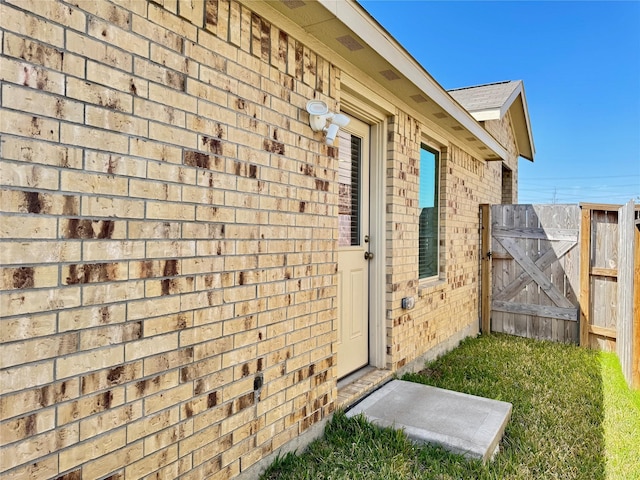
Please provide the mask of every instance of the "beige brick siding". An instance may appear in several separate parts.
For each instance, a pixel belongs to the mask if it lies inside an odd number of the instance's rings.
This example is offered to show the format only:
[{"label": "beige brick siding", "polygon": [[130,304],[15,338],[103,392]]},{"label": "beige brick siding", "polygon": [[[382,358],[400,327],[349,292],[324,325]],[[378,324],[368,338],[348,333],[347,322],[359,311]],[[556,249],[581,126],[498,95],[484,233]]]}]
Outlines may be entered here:
[{"label": "beige brick siding", "polygon": [[[304,106],[309,98],[323,98],[333,110],[340,104],[340,71],[304,43],[234,0],[72,0],[7,0],[0,3],[0,209],[0,342],[0,477],[46,479],[233,478],[327,418],[336,410],[337,192],[335,151],[310,130]],[[451,142],[441,147],[441,282],[417,281],[419,148],[427,127],[400,108],[387,119],[386,186],[386,362],[388,369],[399,369],[477,322],[479,277],[478,204],[501,201],[501,163],[479,161]],[[505,121],[484,126],[512,152],[515,148],[510,125]],[[417,298],[415,310],[403,311],[399,301],[407,295]],[[256,374],[264,377],[264,388],[253,391]],[[517,179],[517,158],[507,159]]]},{"label": "beige brick siding", "polygon": [[[453,144],[440,148],[440,273],[438,280],[418,281],[418,186],[419,150],[422,139],[420,127],[415,120],[400,114],[389,126],[389,154],[388,169],[394,172],[393,177],[387,179],[390,198],[388,202],[387,231],[389,244],[387,250],[387,367],[393,370],[401,369],[427,352],[463,331],[478,331],[480,274],[479,207],[480,203],[501,203],[501,162],[486,162],[478,160]],[[403,297],[417,298],[414,310],[403,310],[400,303]]]},{"label": "beige brick siding", "polygon": [[494,120],[483,122],[485,128],[490,133],[507,149],[509,156],[503,162],[506,168],[511,170],[510,189],[510,191],[503,192],[503,199],[502,203],[518,203],[518,150],[516,144],[515,135],[511,125],[511,114],[509,112],[500,120]]},{"label": "beige brick siding", "polygon": [[[339,91],[339,72],[303,44],[233,1],[175,2],[42,2],[34,0],[0,3],[2,27],[2,295],[1,473],[8,478],[142,478],[148,475],[201,479],[217,473],[222,479],[237,474],[334,411],[336,393],[333,342],[335,338],[335,189],[334,152],[308,136],[302,107],[307,98]],[[265,385],[258,398],[253,386],[256,373],[263,373]]]}]

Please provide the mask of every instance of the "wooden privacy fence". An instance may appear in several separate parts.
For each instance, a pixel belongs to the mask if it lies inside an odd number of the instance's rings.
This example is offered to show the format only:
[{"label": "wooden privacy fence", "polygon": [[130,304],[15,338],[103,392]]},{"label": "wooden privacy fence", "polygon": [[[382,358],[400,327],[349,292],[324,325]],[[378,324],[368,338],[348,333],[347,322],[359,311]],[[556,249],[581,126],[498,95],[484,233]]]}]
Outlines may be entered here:
[{"label": "wooden privacy fence", "polygon": [[640,234],[640,210],[630,201],[626,206],[585,204],[575,205],[482,205],[482,330],[507,333],[526,337],[573,343],[618,353],[625,377],[630,384],[640,388]]},{"label": "wooden privacy fence", "polygon": [[[620,360],[625,378],[632,385],[640,389],[640,316],[638,310],[640,283],[640,254],[637,250],[640,246],[639,233],[636,227],[636,219],[640,211],[630,202],[622,207],[611,205],[582,204],[580,250],[581,262],[580,295],[581,312],[580,321],[580,344],[603,350],[616,352]],[[634,315],[634,297],[636,310]]]}]

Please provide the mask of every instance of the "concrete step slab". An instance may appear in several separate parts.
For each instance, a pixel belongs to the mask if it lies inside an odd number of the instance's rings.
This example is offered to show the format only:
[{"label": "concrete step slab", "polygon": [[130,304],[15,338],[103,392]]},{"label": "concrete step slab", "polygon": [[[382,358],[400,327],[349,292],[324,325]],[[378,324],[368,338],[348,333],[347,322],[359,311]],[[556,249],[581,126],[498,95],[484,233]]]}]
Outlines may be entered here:
[{"label": "concrete step slab", "polygon": [[489,460],[496,454],[507,423],[511,415],[512,407],[510,403],[400,380],[393,380],[371,394],[347,412],[349,417],[362,413],[371,422],[383,427],[390,427],[404,430],[409,439],[417,443],[431,443],[440,445],[449,451],[485,461]]}]

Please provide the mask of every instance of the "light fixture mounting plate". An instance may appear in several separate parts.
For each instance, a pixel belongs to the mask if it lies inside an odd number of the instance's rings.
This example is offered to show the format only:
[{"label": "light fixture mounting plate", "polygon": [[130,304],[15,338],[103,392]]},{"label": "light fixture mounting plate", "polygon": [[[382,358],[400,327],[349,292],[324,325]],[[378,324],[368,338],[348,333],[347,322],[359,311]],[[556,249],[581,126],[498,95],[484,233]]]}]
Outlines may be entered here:
[{"label": "light fixture mounting plate", "polygon": [[318,100],[308,100],[306,107],[307,112],[311,115],[315,115],[319,116],[321,115],[325,115],[329,112],[328,105],[324,101]]}]

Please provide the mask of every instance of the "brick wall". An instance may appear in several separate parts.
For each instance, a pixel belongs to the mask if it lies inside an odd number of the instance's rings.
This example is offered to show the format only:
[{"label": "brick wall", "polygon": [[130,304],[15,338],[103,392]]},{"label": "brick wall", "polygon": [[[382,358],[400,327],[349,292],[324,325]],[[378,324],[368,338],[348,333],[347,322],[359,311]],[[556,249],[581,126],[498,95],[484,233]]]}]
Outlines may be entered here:
[{"label": "brick wall", "polygon": [[[501,203],[502,162],[486,162],[478,160],[453,143],[439,147],[440,154],[440,274],[437,280],[418,280],[418,178],[420,142],[428,131],[414,120],[400,115],[389,127],[389,152],[388,171],[393,171],[393,176],[388,178],[390,201],[387,224],[388,243],[387,254],[390,258],[387,269],[387,367],[393,370],[420,369],[424,358],[431,358],[454,346],[464,337],[478,332],[480,271],[479,204],[484,203]],[[503,137],[513,139],[508,122],[499,122],[492,128]],[[416,297],[416,308],[404,311],[400,304],[403,297]],[[517,157],[511,163],[517,176]]]},{"label": "brick wall", "polygon": [[[310,132],[304,106],[309,98],[322,98],[335,110],[340,99],[340,71],[306,45],[235,1],[6,0],[0,3],[0,176],[1,235],[0,352],[0,474],[5,478],[112,478],[232,478],[324,422],[336,408],[336,283],[337,195],[335,151]],[[418,282],[418,183],[420,142],[428,131],[420,120],[399,109],[388,120],[386,167],[386,287],[387,367],[396,371],[416,362],[425,354],[477,330],[479,266],[478,204],[500,202],[501,164],[479,161],[451,142],[441,146],[441,281]],[[485,126],[506,145],[514,140],[507,122]],[[415,310],[402,311],[399,300],[408,295],[418,299]],[[265,386],[254,389],[259,374]]]},{"label": "brick wall", "polygon": [[[2,321],[1,474],[6,478],[175,478],[229,477],[237,474],[333,412],[336,395],[334,359],[336,190],[333,151],[310,136],[303,106],[315,95],[335,104],[340,73],[304,45],[233,1],[168,2],[32,1],[1,2],[1,201]],[[264,375],[264,389],[254,392],[254,377]]]},{"label": "brick wall", "polygon": [[482,122],[487,131],[493,135],[508,151],[508,158],[504,159],[503,163],[506,168],[511,171],[511,177],[506,184],[507,188],[503,192],[503,196],[502,203],[509,204],[516,204],[518,201],[518,153],[514,132],[512,128],[511,114],[509,112],[500,120],[493,120]]}]

